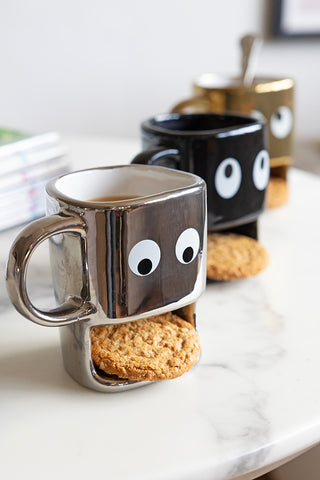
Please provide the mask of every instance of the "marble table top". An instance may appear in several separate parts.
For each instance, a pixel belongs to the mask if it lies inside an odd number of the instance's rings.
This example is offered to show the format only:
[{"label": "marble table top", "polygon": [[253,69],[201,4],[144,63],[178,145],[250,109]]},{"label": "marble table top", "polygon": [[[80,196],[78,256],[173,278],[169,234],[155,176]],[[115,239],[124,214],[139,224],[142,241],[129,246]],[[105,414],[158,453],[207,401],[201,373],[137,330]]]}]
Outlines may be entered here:
[{"label": "marble table top", "polygon": [[[319,380],[320,350],[319,280],[320,264],[320,178],[294,169],[290,173],[291,198],[287,206],[265,212],[260,219],[260,240],[270,253],[270,264],[266,270],[254,278],[228,283],[210,284],[197,304],[199,334],[202,347],[201,361],[190,372],[175,380],[155,383],[143,388],[115,394],[100,393],[86,389],[73,381],[63,369],[59,340],[58,329],[38,326],[21,317],[10,304],[4,284],[4,269],[9,247],[20,228],[0,233],[0,255],[1,273],[0,296],[1,325],[0,346],[0,462],[3,478],[21,478],[29,474],[35,479],[65,478],[69,475],[76,479],[101,478],[120,480],[196,480],[251,479],[320,441],[320,384]],[[140,150],[138,141],[90,139],[65,139],[70,151],[73,169],[109,164],[127,163]],[[29,275],[30,297],[38,307],[51,306],[52,295],[48,256],[45,245],[40,247],[31,262]]]}]

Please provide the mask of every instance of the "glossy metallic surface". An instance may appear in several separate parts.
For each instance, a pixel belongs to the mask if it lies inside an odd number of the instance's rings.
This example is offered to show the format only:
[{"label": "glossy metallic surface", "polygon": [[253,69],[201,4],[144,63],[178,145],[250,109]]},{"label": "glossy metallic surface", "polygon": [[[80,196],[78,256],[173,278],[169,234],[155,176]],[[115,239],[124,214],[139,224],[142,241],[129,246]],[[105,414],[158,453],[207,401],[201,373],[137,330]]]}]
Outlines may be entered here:
[{"label": "glossy metallic surface", "polygon": [[74,232],[80,244],[85,256],[85,225],[81,218],[75,215],[62,216],[58,214],[53,216],[38,219],[26,227],[17,238],[13,244],[10,252],[7,267],[7,288],[11,301],[19,312],[27,318],[38,324],[48,326],[54,325],[58,326],[65,325],[72,323],[95,313],[97,309],[89,302],[87,291],[88,287],[87,278],[86,265],[83,263],[80,274],[82,290],[76,293],[71,289],[57,308],[45,311],[37,309],[31,302],[27,293],[26,280],[27,267],[32,253],[37,246],[45,240],[56,235],[61,235],[65,232]]},{"label": "glossy metallic surface", "polygon": [[[108,376],[96,369],[91,360],[90,341],[90,328],[95,325],[126,322],[182,308],[184,318],[194,324],[194,316],[186,315],[185,307],[193,304],[205,288],[206,216],[206,191],[204,181],[196,176],[159,167],[126,166],[95,169],[93,174],[96,179],[114,169],[124,171],[141,190],[141,197],[105,204],[70,197],[58,188],[60,179],[48,185],[48,216],[33,223],[24,229],[13,244],[8,261],[7,276],[8,292],[13,303],[19,312],[29,319],[42,325],[61,326],[61,342],[65,368],[74,379],[85,386],[101,391],[112,391],[139,386],[146,382],[132,382]],[[26,270],[30,256],[38,244],[50,237],[50,254],[54,289],[58,307],[49,311],[40,311],[28,299],[26,283]],[[128,256],[133,246],[143,239],[150,239],[157,243],[161,251],[161,259],[155,271],[145,276],[134,274],[128,264]],[[196,256],[190,264],[183,264],[176,258],[175,247],[179,234],[189,228],[197,229],[200,240],[200,246]],[[172,187],[168,190],[146,195],[142,194],[147,187],[140,180],[140,188],[133,174],[148,174],[149,183],[159,178]],[[83,172],[75,172],[67,177],[74,176],[75,185]]]},{"label": "glossy metallic surface", "polygon": [[[141,126],[141,137],[144,151],[139,154],[134,158],[133,163],[168,166],[195,174],[202,177],[207,183],[208,231],[215,231],[226,230],[233,231],[240,226],[255,222],[265,206],[265,196],[267,181],[261,190],[256,187],[253,177],[254,166],[258,155],[266,150],[266,134],[265,125],[263,121],[249,117],[229,114],[184,114],[173,113],[157,115],[143,122]],[[224,175],[223,162],[230,160],[239,168],[239,188],[226,199],[216,187],[216,181],[220,167]],[[267,164],[266,165],[267,175],[269,175],[269,159],[266,151]],[[231,172],[236,175],[235,167]],[[243,235],[246,231],[242,229]]]},{"label": "glossy metallic surface", "polygon": [[[173,107],[171,112],[186,113],[199,113],[212,112],[216,113],[235,112],[246,114],[256,114],[261,115],[265,118],[268,129],[271,173],[285,178],[287,167],[293,163],[294,115],[294,81],[289,78],[276,79],[256,78],[252,85],[243,85],[239,78],[230,78],[208,73],[202,75],[195,80],[193,87],[194,97],[183,101]],[[288,132],[283,138],[278,138],[271,127],[272,117],[280,115],[282,106],[287,107],[292,113],[292,128],[288,128]],[[282,165],[283,169],[273,170]]]}]

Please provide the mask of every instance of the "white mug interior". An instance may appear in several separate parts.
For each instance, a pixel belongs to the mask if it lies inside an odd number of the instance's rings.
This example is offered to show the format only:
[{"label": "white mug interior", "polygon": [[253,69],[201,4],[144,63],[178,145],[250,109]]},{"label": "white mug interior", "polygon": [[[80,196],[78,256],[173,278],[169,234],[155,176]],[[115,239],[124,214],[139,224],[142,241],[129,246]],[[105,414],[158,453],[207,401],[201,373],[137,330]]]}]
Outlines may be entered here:
[{"label": "white mug interior", "polygon": [[[203,73],[195,79],[194,84],[198,87],[210,89],[215,89],[238,88],[244,86],[240,76],[230,74],[210,73]],[[253,87],[258,84],[264,84],[268,85],[274,82],[279,82],[279,86],[278,89],[284,89],[288,88],[288,81],[287,77],[280,78],[270,77],[255,77],[252,85]],[[290,79],[290,87],[292,82]]]},{"label": "white mug interior", "polygon": [[[53,192],[55,196],[63,196],[66,200],[71,199],[82,202],[88,202],[96,198],[118,196],[122,198],[118,202],[124,202],[127,196],[130,199],[148,197],[186,188],[198,184],[199,178],[192,174],[163,167],[140,165],[126,165],[128,166],[100,168],[79,171],[67,174],[57,179],[54,183],[50,182],[48,190],[49,194]],[[112,203],[117,202],[114,199]]]}]

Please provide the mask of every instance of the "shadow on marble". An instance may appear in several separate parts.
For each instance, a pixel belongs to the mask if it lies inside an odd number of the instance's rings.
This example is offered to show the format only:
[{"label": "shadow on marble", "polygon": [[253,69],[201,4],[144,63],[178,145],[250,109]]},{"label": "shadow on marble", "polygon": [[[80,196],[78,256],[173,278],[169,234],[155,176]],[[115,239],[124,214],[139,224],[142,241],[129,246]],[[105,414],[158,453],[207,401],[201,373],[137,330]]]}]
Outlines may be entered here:
[{"label": "shadow on marble", "polygon": [[27,349],[18,353],[1,357],[0,362],[0,383],[3,390],[12,393],[23,390],[27,391],[31,390],[40,392],[46,390],[69,390],[74,391],[84,389],[74,381],[65,371],[62,362],[61,352],[59,346],[50,346],[50,347],[35,349]]}]

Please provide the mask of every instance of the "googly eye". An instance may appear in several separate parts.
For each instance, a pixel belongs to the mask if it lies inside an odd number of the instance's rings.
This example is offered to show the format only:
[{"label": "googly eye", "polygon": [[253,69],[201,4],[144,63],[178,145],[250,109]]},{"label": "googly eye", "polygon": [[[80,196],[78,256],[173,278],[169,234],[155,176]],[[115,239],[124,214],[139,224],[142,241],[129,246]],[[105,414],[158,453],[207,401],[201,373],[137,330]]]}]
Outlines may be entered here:
[{"label": "googly eye", "polygon": [[261,191],[266,188],[269,180],[270,168],[270,158],[268,152],[265,150],[261,150],[257,155],[254,161],[253,170],[253,181],[256,188]]},{"label": "googly eye", "polygon": [[272,133],[276,138],[281,139],[287,137],[291,131],[293,126],[293,117],[292,112],[289,107],[284,106],[280,106],[275,113],[271,116],[270,123],[270,128]]},{"label": "googly eye", "polygon": [[258,110],[253,110],[250,112],[250,116],[258,120],[259,121],[261,121],[266,122],[266,118],[262,112]]},{"label": "googly eye", "polygon": [[145,276],[151,274],[157,267],[160,261],[161,254],[160,249],[158,245],[155,241],[148,239],[141,241],[134,245],[130,251],[128,259],[129,267],[133,273],[139,276]]},{"label": "googly eye", "polygon": [[196,256],[199,250],[200,244],[200,240],[198,232],[193,228],[188,228],[181,233],[176,243],[175,252],[176,256],[180,263],[187,264],[192,262]]},{"label": "googly eye", "polygon": [[226,158],[221,162],[216,171],[214,180],[215,186],[217,192],[222,198],[227,199],[232,198],[238,191],[240,187],[241,183],[242,174],[241,167],[238,161],[234,158]]}]

